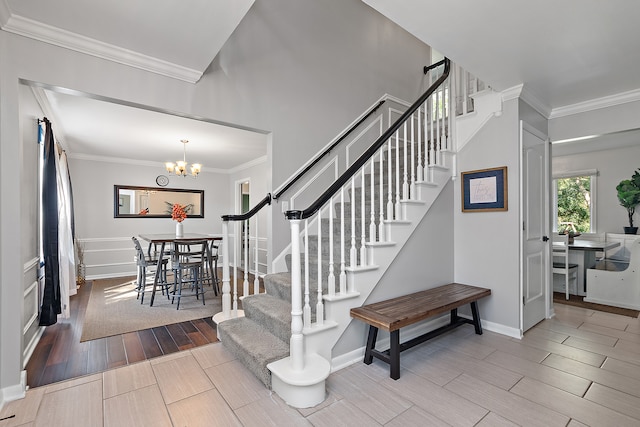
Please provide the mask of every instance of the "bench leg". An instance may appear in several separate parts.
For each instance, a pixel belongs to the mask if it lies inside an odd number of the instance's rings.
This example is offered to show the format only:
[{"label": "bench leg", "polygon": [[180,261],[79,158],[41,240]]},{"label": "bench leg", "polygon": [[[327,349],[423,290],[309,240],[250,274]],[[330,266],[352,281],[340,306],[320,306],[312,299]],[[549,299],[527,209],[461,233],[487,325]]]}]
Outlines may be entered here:
[{"label": "bench leg", "polygon": [[367,342],[364,359],[364,363],[368,365],[372,363],[373,358],[372,351],[374,350],[377,338],[378,328],[373,326],[369,326],[369,330]]},{"label": "bench leg", "polygon": [[399,329],[394,331],[390,332],[390,350],[389,354],[390,360],[390,377],[395,380],[399,379],[400,375],[400,356]]},{"label": "bench leg", "polygon": [[479,312],[478,308],[477,303],[476,301],[470,303],[473,318],[473,322],[475,329],[475,333],[479,335],[482,335],[483,331],[482,330]]},{"label": "bench leg", "polygon": [[453,324],[457,322],[458,318],[457,312],[457,308],[455,308],[451,310],[450,315],[450,323]]}]

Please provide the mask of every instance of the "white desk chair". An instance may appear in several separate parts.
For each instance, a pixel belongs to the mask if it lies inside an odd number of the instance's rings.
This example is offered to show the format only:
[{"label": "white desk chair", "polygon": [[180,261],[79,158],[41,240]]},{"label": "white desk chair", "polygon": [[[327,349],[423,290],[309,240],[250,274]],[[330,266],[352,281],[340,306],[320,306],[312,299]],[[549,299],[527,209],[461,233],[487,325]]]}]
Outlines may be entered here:
[{"label": "white desk chair", "polygon": [[566,234],[561,235],[557,234],[553,234],[552,246],[553,264],[553,274],[563,274],[565,277],[565,296],[567,301],[569,298],[569,280],[572,279],[576,281],[576,288],[577,290],[578,268],[578,264],[569,264],[569,253],[568,240],[569,236]]}]

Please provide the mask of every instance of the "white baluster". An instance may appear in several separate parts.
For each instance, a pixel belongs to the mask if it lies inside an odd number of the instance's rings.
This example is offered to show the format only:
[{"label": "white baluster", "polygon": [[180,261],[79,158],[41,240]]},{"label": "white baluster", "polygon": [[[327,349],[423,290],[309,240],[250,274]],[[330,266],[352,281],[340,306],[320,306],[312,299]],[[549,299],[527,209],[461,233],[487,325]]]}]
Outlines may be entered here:
[{"label": "white baluster", "polygon": [[222,267],[222,318],[226,320],[231,317],[231,305],[229,260],[229,221],[222,221],[222,232],[223,236],[222,245],[222,256],[223,260]]},{"label": "white baluster", "polygon": [[340,190],[341,209],[340,216],[341,238],[341,243],[340,247],[341,255],[341,270],[339,280],[340,292],[343,296],[346,292],[346,276],[345,253],[346,239],[344,227],[345,222],[344,209],[344,186],[342,186]]},{"label": "white baluster", "polygon": [[260,294],[259,285],[259,264],[258,260],[259,252],[258,224],[258,220],[259,214],[255,214],[255,234],[254,257],[254,294]]},{"label": "white baluster", "polygon": [[335,295],[335,283],[334,260],[334,237],[333,214],[334,205],[333,202],[333,197],[331,197],[329,203],[329,265],[328,288],[328,293],[331,297]]},{"label": "white baluster", "polygon": [[423,134],[422,123],[422,106],[416,111],[418,112],[417,117],[417,126],[418,130],[417,134],[418,138],[418,160],[417,175],[416,179],[420,182],[424,181],[424,163],[422,153],[423,153],[422,148],[422,138]]},{"label": "white baluster", "polygon": [[411,148],[411,180],[409,192],[409,197],[405,197],[412,200],[416,200],[415,193],[416,190],[415,185],[416,180],[415,147],[415,116],[414,118],[415,113],[413,113],[410,118],[411,122],[411,138],[410,142]]},{"label": "white baluster", "polygon": [[238,308],[237,285],[238,277],[237,273],[238,265],[237,259],[238,251],[237,244],[240,239],[241,242],[241,237],[239,233],[239,225],[238,221],[234,221],[234,255],[233,284],[233,311],[232,315],[235,319],[238,315]]},{"label": "white baluster", "polygon": [[365,167],[363,167],[360,172],[361,176],[361,226],[360,249],[360,265],[363,266],[367,265],[366,254],[366,236],[365,229],[366,231],[365,210]]},{"label": "white baluster", "polygon": [[465,69],[462,73],[462,98],[463,114],[467,114],[469,111],[467,110],[468,106],[468,101],[467,103],[468,96],[467,83],[469,74]]},{"label": "white baluster", "polygon": [[291,278],[292,282],[291,289],[291,310],[292,318],[291,325],[290,354],[291,366],[294,371],[302,371],[304,368],[304,346],[302,310],[301,281],[300,245],[299,241],[300,225],[300,220],[290,220],[291,238],[291,268]]},{"label": "white baluster", "polygon": [[[428,161],[429,166],[434,165],[433,150],[434,143],[435,138],[433,122],[434,114],[434,108],[433,104],[434,102],[433,93],[428,99],[428,125],[430,130],[429,151],[429,163]],[[431,87],[432,81],[432,76],[430,73],[429,78],[429,84]],[[429,174],[429,181],[432,181],[432,178]]]},{"label": "white baluster", "polygon": [[249,296],[249,286],[248,275],[250,266],[249,265],[249,238],[248,240],[249,234],[249,220],[243,221],[244,229],[244,244],[243,259],[244,257],[243,264],[244,275],[243,288],[243,296]]},{"label": "white baluster", "polygon": [[351,217],[351,236],[350,259],[350,265],[352,268],[357,266],[357,253],[356,246],[355,223],[355,206],[356,202],[355,191],[355,177],[351,176],[351,193],[350,197]]},{"label": "white baluster", "polygon": [[401,198],[400,185],[400,139],[399,130],[396,130],[395,139],[396,137],[395,156],[395,193],[395,203],[394,207],[395,217],[396,220],[402,219],[401,212],[401,206],[400,202]]},{"label": "white baluster", "polygon": [[369,237],[369,241],[373,243],[376,241],[376,235],[375,212],[375,169],[374,164],[375,154],[370,161],[370,202]]},{"label": "white baluster", "polygon": [[403,178],[401,200],[408,200],[409,196],[408,169],[408,159],[407,130],[408,125],[406,120],[403,125]]},{"label": "white baluster", "polygon": [[382,242],[386,241],[385,229],[384,224],[384,186],[383,188],[384,180],[384,158],[384,143],[379,152],[379,201],[380,207],[379,212],[378,235],[378,241]]},{"label": "white baluster", "polygon": [[[305,274],[304,281],[304,295],[303,318],[303,324],[304,329],[310,328],[311,324],[311,310],[309,300],[309,245],[308,224],[308,220],[305,219],[304,224],[304,242],[305,266],[304,270]],[[321,237],[318,235],[318,239]]]},{"label": "white baluster", "polygon": [[432,146],[432,152],[433,158],[432,163],[437,166],[438,163],[437,156],[437,152],[439,148],[440,138],[441,134],[440,123],[440,104],[439,100],[440,94],[439,90],[434,93],[435,107],[435,116],[434,123],[436,127],[436,137],[434,143]]},{"label": "white baluster", "polygon": [[317,226],[317,236],[318,234],[317,241],[317,283],[322,284],[322,229],[321,225],[322,221],[322,207],[318,212],[316,216]]},{"label": "white baluster", "polygon": [[[323,319],[324,315],[322,295],[322,264],[323,266],[322,259],[321,240],[322,234],[321,230],[322,216],[322,210],[321,208],[317,215],[318,229],[318,269],[317,292],[316,315],[316,324],[321,325],[323,324]],[[327,207],[331,212],[332,206],[330,201]],[[309,316],[309,325],[311,325],[311,319]],[[333,231],[329,230],[330,237]]]},{"label": "white baluster", "polygon": [[391,137],[388,142],[387,169],[387,181],[388,185],[387,186],[388,190],[387,213],[387,220],[394,220],[394,211],[393,198],[392,191],[393,193],[392,180],[392,142]]}]

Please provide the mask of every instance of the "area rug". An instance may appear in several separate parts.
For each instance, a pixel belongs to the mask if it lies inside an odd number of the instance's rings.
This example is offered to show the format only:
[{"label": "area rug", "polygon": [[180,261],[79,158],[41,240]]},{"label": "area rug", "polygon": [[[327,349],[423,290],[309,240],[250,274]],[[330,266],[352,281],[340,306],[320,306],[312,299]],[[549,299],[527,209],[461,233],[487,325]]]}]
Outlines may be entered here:
[{"label": "area rug", "polygon": [[626,316],[636,318],[640,315],[640,312],[636,310],[623,308],[600,304],[587,302],[583,301],[583,296],[569,295],[570,299],[568,300],[565,299],[565,294],[563,293],[554,292],[553,301],[557,304],[562,304],[580,307],[600,311],[612,313]]},{"label": "area rug", "polygon": [[158,290],[152,307],[149,306],[151,294],[146,294],[143,305],[136,297],[134,279],[129,277],[109,279],[94,280],[84,318],[81,342],[124,333],[208,317],[211,317],[222,310],[221,297],[216,297],[210,287],[205,287],[205,305],[194,297],[182,297],[179,310]]}]

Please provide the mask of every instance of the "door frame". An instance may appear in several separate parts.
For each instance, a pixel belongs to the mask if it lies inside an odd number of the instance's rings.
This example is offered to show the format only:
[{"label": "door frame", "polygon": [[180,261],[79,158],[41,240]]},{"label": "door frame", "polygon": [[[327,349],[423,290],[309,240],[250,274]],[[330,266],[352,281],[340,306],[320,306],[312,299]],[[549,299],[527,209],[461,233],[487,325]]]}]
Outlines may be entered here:
[{"label": "door frame", "polygon": [[520,189],[520,213],[519,217],[520,223],[520,283],[519,296],[520,318],[520,334],[523,335],[524,331],[524,286],[525,282],[524,273],[525,240],[524,229],[525,213],[523,207],[525,194],[523,172],[524,174],[524,130],[545,141],[544,142],[544,154],[545,158],[543,175],[544,179],[543,185],[545,194],[542,197],[545,203],[544,210],[544,235],[549,239],[544,246],[543,253],[543,258],[546,265],[544,277],[544,286],[546,290],[545,307],[545,318],[549,318],[553,316],[552,271],[550,267],[551,257],[550,258],[551,230],[551,163],[550,140],[548,136],[523,120],[519,120],[519,141]]}]

